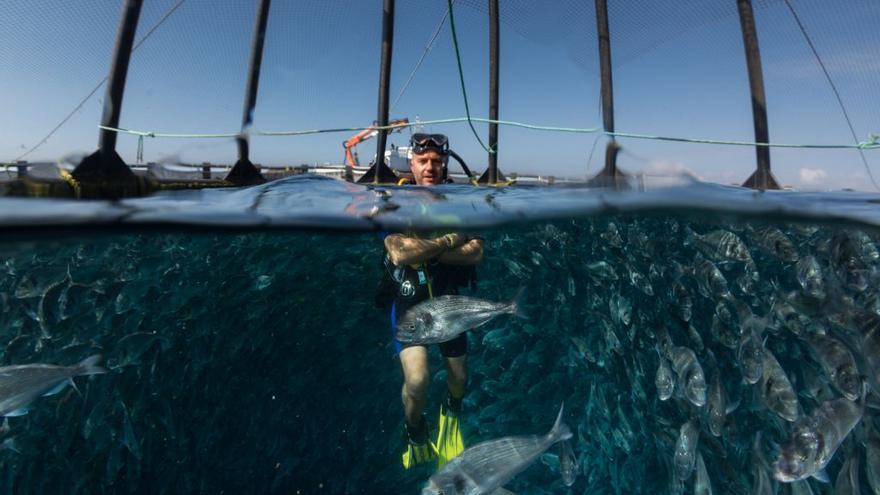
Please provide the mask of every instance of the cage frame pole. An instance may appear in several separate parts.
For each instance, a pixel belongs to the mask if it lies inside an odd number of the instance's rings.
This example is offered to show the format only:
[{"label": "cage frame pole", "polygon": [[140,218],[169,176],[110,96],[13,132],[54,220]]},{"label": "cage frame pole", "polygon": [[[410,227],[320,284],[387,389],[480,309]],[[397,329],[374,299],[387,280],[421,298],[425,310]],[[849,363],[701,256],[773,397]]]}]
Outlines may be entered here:
[{"label": "cage frame pole", "polygon": [[253,34],[243,109],[241,131],[236,139],[239,158],[224,180],[239,184],[251,184],[262,183],[266,181],[259,170],[249,159],[249,141],[247,130],[253,122],[253,114],[257,100],[259,83],[266,31],[271,4],[271,0],[259,0]]},{"label": "cage frame pole", "polygon": [[[610,31],[607,4],[607,0],[595,0],[600,72],[600,86],[603,120],[603,130],[607,133],[613,133],[615,129],[611,48]],[[625,175],[618,170],[616,160],[619,148],[613,135],[606,146],[605,161],[603,169],[587,183],[594,185],[605,185],[610,183],[616,186]]]},{"label": "cage frame pole", "polygon": [[113,198],[138,194],[141,190],[140,183],[135,175],[116,152],[117,132],[105,128],[118,128],[122,108],[124,92],[131,54],[142,8],[143,0],[125,0],[122,9],[113,52],[111,65],[107,81],[101,124],[104,128],[99,131],[98,149],[79,163],[70,175],[78,183],[87,183],[90,187],[85,188],[88,196],[106,197]]},{"label": "cage frame pole", "polygon": [[493,122],[489,123],[488,136],[488,145],[489,149],[488,158],[488,182],[495,185],[498,181],[498,126],[499,114],[500,46],[499,0],[488,0],[489,26],[489,119]]},{"label": "cage frame pole", "polygon": [[[752,107],[755,143],[769,143],[769,130],[762,67],[757,32],[751,0],[737,0],[737,5],[740,21],[748,73]],[[771,173],[770,150],[769,146],[756,145],[756,171],[743,183],[743,187],[763,190],[770,189],[780,189],[778,183]]]},{"label": "cage frame pole", "polygon": [[382,37],[380,53],[379,81],[376,124],[378,128],[376,138],[376,160],[368,171],[357,182],[362,183],[371,182],[374,184],[387,183],[396,181],[396,174],[385,164],[384,155],[388,135],[389,109],[389,96],[393,50],[394,28],[395,0],[383,0]]}]

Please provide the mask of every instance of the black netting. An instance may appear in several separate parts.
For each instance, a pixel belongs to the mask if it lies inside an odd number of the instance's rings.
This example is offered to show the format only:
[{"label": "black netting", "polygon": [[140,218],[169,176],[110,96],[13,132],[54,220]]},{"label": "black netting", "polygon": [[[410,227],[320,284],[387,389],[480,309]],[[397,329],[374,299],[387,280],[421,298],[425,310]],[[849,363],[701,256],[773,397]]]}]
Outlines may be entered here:
[{"label": "black netting", "polygon": [[[721,140],[754,141],[748,80],[736,1],[687,0],[680,2],[609,2],[616,130],[650,135]],[[53,160],[70,152],[94,150],[105,90],[101,87],[44,142],[44,138],[106,77],[122,2],[89,1],[59,4],[11,0],[1,5],[0,56],[3,119],[0,125],[0,160]],[[240,122],[256,2],[179,0],[146,0],[136,39],[141,40],[154,28],[132,57],[120,127],[145,131],[192,134],[237,132]],[[254,129],[275,131],[367,126],[376,118],[382,2],[274,0],[270,12]],[[593,2],[508,0],[501,3],[500,119],[541,125],[582,129],[601,127],[595,9]],[[761,0],[754,3],[766,89],[771,142],[814,144],[854,144],[853,136],[833,90],[785,0]],[[427,120],[463,117],[465,113],[445,1],[401,0],[397,2],[391,87],[392,117]],[[880,9],[870,0],[848,0],[831,4],[817,0],[790,1],[836,87],[859,142],[879,131],[880,96],[875,49]],[[503,170],[581,176],[601,164],[605,139],[596,135],[500,128],[499,162]],[[690,170],[709,180],[740,183],[754,167],[753,148],[621,139],[620,167],[630,171]],[[488,7],[484,0],[454,1],[462,65],[473,117],[488,117]],[[856,150],[772,150],[773,170],[784,183],[808,187],[808,178],[832,173],[858,184],[868,177]],[[299,137],[253,137],[252,160],[267,165],[342,164],[342,142],[355,131]],[[236,149],[231,139],[144,139],[144,161],[233,163]],[[455,148],[479,170],[486,166],[486,154],[465,123],[424,126],[423,130],[448,133]],[[126,162],[136,162],[137,137],[123,135],[118,148]],[[376,153],[374,140],[358,147],[366,163]],[[406,144],[407,130],[390,138],[392,145]],[[871,166],[880,164],[871,150],[864,152]],[[478,122],[476,128],[486,141],[487,124]]]}]

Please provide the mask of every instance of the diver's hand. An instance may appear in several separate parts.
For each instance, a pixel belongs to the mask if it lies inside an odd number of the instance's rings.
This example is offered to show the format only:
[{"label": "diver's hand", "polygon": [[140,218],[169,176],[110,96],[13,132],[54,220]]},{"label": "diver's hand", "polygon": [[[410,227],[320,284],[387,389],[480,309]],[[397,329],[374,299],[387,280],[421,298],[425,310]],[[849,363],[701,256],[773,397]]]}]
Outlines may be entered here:
[{"label": "diver's hand", "polygon": [[462,246],[470,240],[465,236],[457,233],[451,233],[445,235],[437,239],[441,239],[445,242],[447,250],[450,251],[458,248]]}]

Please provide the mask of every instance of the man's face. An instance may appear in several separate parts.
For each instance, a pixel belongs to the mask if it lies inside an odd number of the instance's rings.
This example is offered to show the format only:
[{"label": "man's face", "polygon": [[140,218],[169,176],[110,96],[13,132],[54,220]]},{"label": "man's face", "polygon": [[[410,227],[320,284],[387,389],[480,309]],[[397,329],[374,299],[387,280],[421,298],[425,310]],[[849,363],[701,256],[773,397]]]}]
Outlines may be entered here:
[{"label": "man's face", "polygon": [[442,179],[443,172],[444,158],[441,154],[434,150],[425,150],[425,152],[418,154],[413,154],[411,160],[410,165],[416,184],[423,185],[434,185],[439,184]]}]

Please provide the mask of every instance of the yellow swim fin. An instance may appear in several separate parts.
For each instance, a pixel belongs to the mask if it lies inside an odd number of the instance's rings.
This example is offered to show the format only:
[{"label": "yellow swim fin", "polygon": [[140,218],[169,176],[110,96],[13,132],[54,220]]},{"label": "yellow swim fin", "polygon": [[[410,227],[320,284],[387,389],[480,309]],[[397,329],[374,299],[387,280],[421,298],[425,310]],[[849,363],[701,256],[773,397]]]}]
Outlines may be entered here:
[{"label": "yellow swim fin", "polygon": [[437,447],[428,440],[428,430],[423,416],[421,425],[413,432],[404,424],[404,438],[406,442],[406,449],[402,454],[402,464],[405,469],[409,469],[419,464],[431,461],[437,458]]},{"label": "yellow swim fin", "polygon": [[[464,451],[465,448],[460,429],[458,416],[460,411],[454,410],[449,403],[449,399],[441,404],[439,420],[439,428],[436,446],[437,450],[438,468],[441,467]],[[460,409],[460,400],[459,407],[455,409]]]},{"label": "yellow swim fin", "polygon": [[438,457],[437,449],[434,444],[429,441],[424,444],[416,444],[409,442],[407,444],[407,448],[402,454],[402,464],[405,469],[409,469],[419,464],[428,462]]}]

